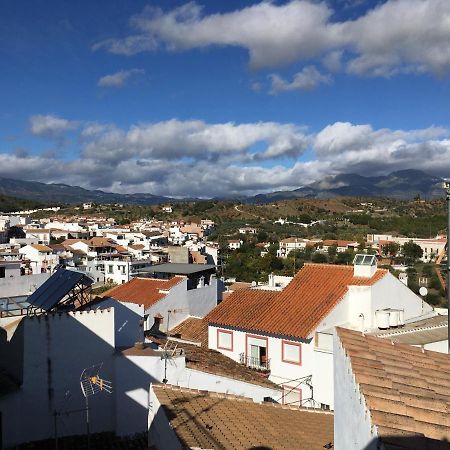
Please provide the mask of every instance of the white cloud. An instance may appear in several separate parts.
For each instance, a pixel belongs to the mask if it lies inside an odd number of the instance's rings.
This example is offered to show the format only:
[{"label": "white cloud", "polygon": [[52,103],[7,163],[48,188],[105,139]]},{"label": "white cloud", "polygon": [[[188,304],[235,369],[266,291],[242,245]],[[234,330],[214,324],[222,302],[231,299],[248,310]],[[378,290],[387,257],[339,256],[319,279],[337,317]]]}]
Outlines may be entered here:
[{"label": "white cloud", "polygon": [[69,130],[72,130],[78,127],[78,122],[74,121],[70,121],[66,119],[61,118],[54,115],[49,114],[47,115],[34,115],[30,117],[30,129],[32,134],[36,136],[52,137],[56,137],[60,136]]},{"label": "white cloud", "polygon": [[211,46],[232,46],[244,48],[249,52],[250,66],[254,68],[273,67],[298,61],[309,61],[319,58],[329,70],[344,70],[358,75],[390,76],[399,72],[431,72],[439,74],[446,73],[450,66],[450,25],[450,2],[446,0],[388,0],[369,11],[359,18],[340,22],[333,21],[333,11],[325,1],[293,0],[284,4],[264,2],[230,12],[205,15],[198,4],[192,2],[166,12],[158,8],[146,7],[142,13],[131,18],[130,23],[134,33],[124,38],[112,38],[93,45],[94,50],[102,49],[119,54],[130,55],[162,47],[178,51]]},{"label": "white cloud", "polygon": [[117,88],[124,87],[128,81],[132,76],[141,75],[145,73],[145,70],[141,69],[134,68],[127,70],[122,70],[112,74],[106,75],[100,78],[96,84],[100,87],[112,87]]},{"label": "white cloud", "polygon": [[286,92],[296,90],[310,90],[314,89],[321,84],[329,84],[333,81],[330,75],[325,75],[319,72],[316,67],[312,66],[305,67],[299,72],[295,74],[291,82],[285,80],[277,74],[270,75],[271,83],[271,94],[277,94],[281,92]]},{"label": "white cloud", "polygon": [[[416,168],[438,175],[444,175],[450,171],[450,130],[435,126],[414,130],[377,129],[369,124],[355,124],[347,122],[336,122],[325,127],[316,134],[307,134],[304,127],[290,123],[284,124],[272,122],[248,123],[221,123],[211,124],[198,120],[182,121],[174,119],[163,122],[133,125],[128,129],[122,129],[113,124],[102,124],[90,122],[76,122],[81,152],[68,160],[55,158],[55,153],[45,152],[37,155],[23,151],[12,153],[0,153],[0,176],[49,182],[62,182],[94,189],[99,188],[123,193],[148,192],[161,195],[209,197],[246,194],[296,188],[332,174],[356,172],[365,175],[383,175],[399,169]],[[64,141],[64,131],[72,132],[72,122],[58,117],[60,126],[52,126]],[[303,160],[306,149],[311,160]],[[291,163],[286,163],[286,157],[291,157]]]},{"label": "white cloud", "polygon": [[228,155],[235,155],[237,159],[240,154],[244,154],[257,144],[265,145],[265,150],[258,154],[258,158],[270,159],[274,157],[287,156],[296,157],[300,155],[306,150],[309,140],[302,129],[291,124],[282,124],[271,122],[240,124],[229,123],[211,124],[196,120],[185,121],[173,120],[155,123],[134,125],[127,131],[116,128],[111,128],[98,135],[87,144],[83,155],[116,162],[125,156],[139,158],[154,158],[168,160],[173,160],[179,158],[190,158],[196,160],[220,159]]}]

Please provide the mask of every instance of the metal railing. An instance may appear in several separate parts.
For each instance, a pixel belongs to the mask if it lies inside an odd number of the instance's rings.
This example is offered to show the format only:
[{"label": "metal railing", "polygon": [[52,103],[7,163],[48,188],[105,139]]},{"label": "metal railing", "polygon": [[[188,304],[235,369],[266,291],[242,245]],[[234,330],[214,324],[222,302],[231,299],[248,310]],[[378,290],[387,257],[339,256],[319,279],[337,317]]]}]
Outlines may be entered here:
[{"label": "metal railing", "polygon": [[250,368],[263,371],[270,371],[270,359],[263,360],[260,358],[255,357],[247,356],[246,357],[244,353],[240,353],[240,363],[245,365]]}]

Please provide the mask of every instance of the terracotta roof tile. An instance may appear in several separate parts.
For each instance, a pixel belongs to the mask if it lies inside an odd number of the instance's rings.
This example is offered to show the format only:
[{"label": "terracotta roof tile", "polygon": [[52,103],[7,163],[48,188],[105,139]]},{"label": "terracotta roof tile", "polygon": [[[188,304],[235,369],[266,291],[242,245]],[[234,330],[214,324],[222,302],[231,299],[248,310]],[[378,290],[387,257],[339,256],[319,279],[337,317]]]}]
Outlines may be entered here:
[{"label": "terracotta roof tile", "polygon": [[203,347],[208,348],[208,322],[201,318],[189,317],[175,327],[170,330],[170,335],[174,337],[178,337],[181,339],[190,341],[195,342],[199,342]]},{"label": "terracotta roof tile", "polygon": [[31,244],[31,247],[39,251],[40,252],[51,252],[52,250],[52,249],[45,245],[39,244]]},{"label": "terracotta roof tile", "polygon": [[[345,351],[350,360],[353,373],[370,412],[373,424],[377,426],[380,437],[398,434],[408,436],[421,435],[430,440],[450,440],[450,355],[428,351],[403,344],[395,344],[391,341],[341,328],[337,328],[338,335]],[[423,446],[422,448],[448,448],[439,446]],[[416,448],[411,445],[402,448]],[[360,350],[366,348],[366,353]]]},{"label": "terracotta roof tile", "polygon": [[276,407],[271,404],[259,404],[250,400],[224,394],[212,393],[183,389],[171,386],[153,385],[153,390],[168,418],[171,426],[184,448],[225,449],[239,449],[262,448],[308,450],[323,450],[324,446],[333,441],[333,414],[296,408]]},{"label": "terracotta roof tile", "polygon": [[349,285],[370,286],[374,284],[386,275],[386,270],[378,269],[371,278],[357,277],[353,276],[353,266],[344,266],[324,264],[306,264],[296,275],[286,288],[280,292],[257,290],[251,290],[235,291],[206,316],[209,323],[298,338],[307,338],[324,317],[336,306],[346,293]]},{"label": "terracotta roof tile", "polygon": [[145,308],[148,308],[166,296],[168,294],[160,291],[168,290],[185,279],[184,277],[176,276],[169,280],[146,278],[134,278],[128,282],[113,288],[103,294],[103,297],[111,297],[119,301],[139,304],[143,304]]},{"label": "terracotta roof tile", "polygon": [[270,381],[262,374],[225,356],[218,351],[194,345],[182,343],[178,343],[178,347],[184,349],[186,360],[186,367],[196,370],[216,375],[223,376],[234,379],[271,388],[280,390],[280,386]]}]

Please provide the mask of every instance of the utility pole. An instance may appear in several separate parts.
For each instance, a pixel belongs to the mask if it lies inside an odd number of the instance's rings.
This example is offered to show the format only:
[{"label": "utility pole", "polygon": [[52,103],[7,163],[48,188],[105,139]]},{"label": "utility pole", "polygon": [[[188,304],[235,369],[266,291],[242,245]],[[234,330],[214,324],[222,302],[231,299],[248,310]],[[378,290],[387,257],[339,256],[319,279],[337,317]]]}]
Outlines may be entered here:
[{"label": "utility pole", "polygon": [[[445,179],[443,183],[443,187],[446,191],[447,213],[447,251],[446,284],[446,288],[447,298],[448,306],[447,304],[448,309],[447,314],[450,314],[450,179]],[[450,327],[448,324],[448,352],[450,355]]]}]

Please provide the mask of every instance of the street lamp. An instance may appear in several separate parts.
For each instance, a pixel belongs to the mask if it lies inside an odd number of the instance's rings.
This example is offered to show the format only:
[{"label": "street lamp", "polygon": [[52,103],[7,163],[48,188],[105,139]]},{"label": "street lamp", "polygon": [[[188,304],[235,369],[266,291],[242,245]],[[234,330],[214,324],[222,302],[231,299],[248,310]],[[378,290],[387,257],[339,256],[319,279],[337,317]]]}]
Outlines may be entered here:
[{"label": "street lamp", "polygon": [[[447,304],[448,310],[448,315],[450,312],[450,179],[444,179],[442,186],[446,193],[447,209],[447,255],[446,286],[447,296],[448,306]],[[450,355],[450,328],[448,324],[448,352]]]}]

